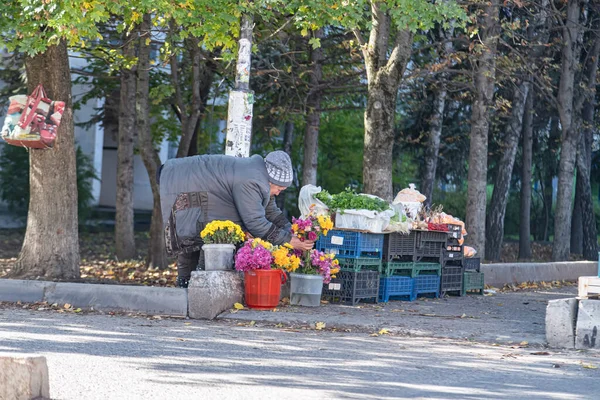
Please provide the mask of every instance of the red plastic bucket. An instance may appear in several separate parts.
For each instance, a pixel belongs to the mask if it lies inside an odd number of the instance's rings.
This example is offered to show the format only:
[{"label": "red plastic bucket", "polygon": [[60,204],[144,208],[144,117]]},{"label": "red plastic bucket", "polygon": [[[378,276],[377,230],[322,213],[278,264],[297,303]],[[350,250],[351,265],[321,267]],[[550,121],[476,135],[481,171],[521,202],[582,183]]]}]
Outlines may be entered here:
[{"label": "red plastic bucket", "polygon": [[276,269],[270,270],[254,270],[245,272],[245,300],[248,307],[258,309],[272,309],[277,307],[280,299],[281,289],[281,285],[287,281],[287,276],[282,270]]}]

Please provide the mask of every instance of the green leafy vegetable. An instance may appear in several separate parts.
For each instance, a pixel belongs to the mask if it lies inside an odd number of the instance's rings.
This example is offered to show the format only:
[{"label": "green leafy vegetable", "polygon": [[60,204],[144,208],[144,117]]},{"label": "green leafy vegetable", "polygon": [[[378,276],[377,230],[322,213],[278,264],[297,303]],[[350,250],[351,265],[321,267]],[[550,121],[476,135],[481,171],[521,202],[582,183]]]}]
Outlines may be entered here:
[{"label": "green leafy vegetable", "polygon": [[331,211],[342,211],[348,209],[360,209],[374,211],[384,211],[390,208],[388,203],[380,199],[373,198],[363,195],[359,195],[349,188],[347,188],[342,193],[332,195],[325,190],[324,190],[314,196],[323,202]]}]

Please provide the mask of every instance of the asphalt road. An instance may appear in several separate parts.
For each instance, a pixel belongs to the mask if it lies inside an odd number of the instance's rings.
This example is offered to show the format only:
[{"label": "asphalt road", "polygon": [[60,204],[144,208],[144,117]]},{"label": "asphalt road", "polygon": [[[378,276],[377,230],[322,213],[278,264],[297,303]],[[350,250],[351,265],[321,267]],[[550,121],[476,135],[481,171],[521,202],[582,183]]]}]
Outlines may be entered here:
[{"label": "asphalt road", "polygon": [[269,399],[295,398],[310,399],[386,399],[390,398],[473,399],[597,399],[600,388],[600,368],[600,352],[555,351],[523,346],[482,344],[469,340],[398,336],[322,330],[263,327],[258,323],[239,321],[208,322],[177,319],[157,319],[145,317],[63,313],[26,310],[11,306],[0,308],[0,352],[41,354],[48,358],[52,399]]}]

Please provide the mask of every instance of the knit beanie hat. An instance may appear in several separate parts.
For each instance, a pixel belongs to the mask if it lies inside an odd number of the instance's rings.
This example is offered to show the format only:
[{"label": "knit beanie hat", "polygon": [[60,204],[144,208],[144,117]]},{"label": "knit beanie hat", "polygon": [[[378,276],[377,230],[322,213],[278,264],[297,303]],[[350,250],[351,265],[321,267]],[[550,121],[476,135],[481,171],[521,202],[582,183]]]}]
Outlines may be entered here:
[{"label": "knit beanie hat", "polygon": [[276,185],[286,187],[290,186],[293,180],[293,171],[290,157],[285,151],[273,151],[265,156],[265,163],[270,182]]}]

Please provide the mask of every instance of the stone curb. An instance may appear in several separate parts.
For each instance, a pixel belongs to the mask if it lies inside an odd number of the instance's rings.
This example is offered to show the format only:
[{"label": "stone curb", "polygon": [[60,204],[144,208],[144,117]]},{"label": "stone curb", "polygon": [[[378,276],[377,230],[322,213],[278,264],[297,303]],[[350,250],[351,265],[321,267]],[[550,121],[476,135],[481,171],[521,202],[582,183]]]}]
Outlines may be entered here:
[{"label": "stone curb", "polygon": [[74,283],[4,279],[0,279],[0,301],[15,302],[39,302],[46,301],[51,304],[56,303],[62,304],[68,303],[77,308],[105,311],[136,312],[187,317],[187,291],[179,288],[151,287],[140,286]]},{"label": "stone curb", "polygon": [[526,263],[482,264],[480,269],[484,274],[485,284],[497,287],[512,283],[549,281],[560,280],[576,280],[581,276],[597,275],[598,271],[598,263],[594,261],[579,261],[577,262]]}]

